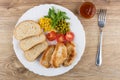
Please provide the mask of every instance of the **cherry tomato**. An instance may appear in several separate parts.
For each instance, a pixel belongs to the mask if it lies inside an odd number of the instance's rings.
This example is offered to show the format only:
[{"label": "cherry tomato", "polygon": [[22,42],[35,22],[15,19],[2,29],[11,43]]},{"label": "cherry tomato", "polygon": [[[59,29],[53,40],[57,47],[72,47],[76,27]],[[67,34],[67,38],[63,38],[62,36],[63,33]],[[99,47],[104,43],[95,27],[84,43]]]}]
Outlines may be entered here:
[{"label": "cherry tomato", "polygon": [[57,35],[55,31],[52,31],[46,35],[47,39],[50,41],[52,41],[56,39]]},{"label": "cherry tomato", "polygon": [[57,42],[65,42],[65,38],[64,34],[57,34]]},{"label": "cherry tomato", "polygon": [[65,36],[65,39],[68,41],[73,41],[74,37],[74,33],[72,32],[67,32]]}]

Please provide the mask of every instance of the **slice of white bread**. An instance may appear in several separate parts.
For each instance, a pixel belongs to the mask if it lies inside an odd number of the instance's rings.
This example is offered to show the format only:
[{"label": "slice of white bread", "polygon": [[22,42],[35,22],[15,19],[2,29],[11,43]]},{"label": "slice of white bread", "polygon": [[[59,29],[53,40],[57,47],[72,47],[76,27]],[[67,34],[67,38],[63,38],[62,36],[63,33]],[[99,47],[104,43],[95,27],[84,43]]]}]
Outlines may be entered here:
[{"label": "slice of white bread", "polygon": [[45,41],[46,39],[45,35],[42,33],[42,34],[35,36],[31,36],[33,37],[26,38],[20,41],[20,46],[23,51],[29,50],[31,48],[36,45]]},{"label": "slice of white bread", "polygon": [[24,21],[18,24],[16,27],[14,31],[14,35],[16,39],[21,40],[28,37],[38,35],[41,33],[42,33],[42,29],[41,29],[39,24],[34,21],[30,20],[25,20],[27,21]]},{"label": "slice of white bread", "polygon": [[67,44],[66,42],[67,52],[68,55],[67,56],[67,59],[64,61],[63,66],[67,66],[71,65],[74,60],[76,56],[76,52],[74,43],[72,42],[68,42]]},{"label": "slice of white bread", "polygon": [[67,50],[66,46],[62,43],[57,43],[54,51],[51,58],[51,62],[52,66],[56,68],[61,66],[66,59],[67,57]]},{"label": "slice of white bread", "polygon": [[54,45],[50,45],[44,52],[42,55],[42,56],[40,60],[40,64],[47,68],[48,68],[52,65],[50,63],[51,57],[55,48],[55,46]]},{"label": "slice of white bread", "polygon": [[27,60],[31,62],[35,60],[46,48],[47,50],[48,44],[46,41],[43,42],[35,46],[29,50],[25,51],[24,55]]}]

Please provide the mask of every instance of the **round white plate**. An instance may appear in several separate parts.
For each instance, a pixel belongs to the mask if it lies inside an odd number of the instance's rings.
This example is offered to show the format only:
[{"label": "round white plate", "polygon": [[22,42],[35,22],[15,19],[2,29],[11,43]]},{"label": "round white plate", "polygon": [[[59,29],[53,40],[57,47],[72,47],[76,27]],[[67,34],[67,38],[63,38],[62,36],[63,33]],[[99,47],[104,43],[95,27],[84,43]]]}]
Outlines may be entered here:
[{"label": "round white plate", "polygon": [[73,32],[74,32],[75,36],[74,43],[75,41],[77,55],[75,59],[71,65],[67,67],[60,66],[62,67],[59,68],[48,68],[48,69],[39,64],[39,59],[35,60],[37,61],[31,62],[27,61],[24,56],[24,52],[20,49],[19,42],[19,41],[14,38],[14,35],[13,38],[13,47],[16,55],[20,61],[26,68],[35,73],[40,75],[47,76],[53,76],[60,75],[64,73],[69,71],[71,69],[78,63],[81,58],[81,57],[83,54],[85,47],[85,33],[83,27],[80,22],[78,18],[69,10],[61,6],[53,4],[46,4],[42,5],[36,6],[30,9],[22,15],[20,19],[18,21],[16,25],[22,21],[27,20],[33,20],[38,21],[40,17],[42,17],[48,14],[49,7],[50,9],[52,6],[56,9],[61,9],[59,10],[64,11],[66,12],[68,17],[70,17],[70,20],[68,20],[70,23],[70,27]]}]

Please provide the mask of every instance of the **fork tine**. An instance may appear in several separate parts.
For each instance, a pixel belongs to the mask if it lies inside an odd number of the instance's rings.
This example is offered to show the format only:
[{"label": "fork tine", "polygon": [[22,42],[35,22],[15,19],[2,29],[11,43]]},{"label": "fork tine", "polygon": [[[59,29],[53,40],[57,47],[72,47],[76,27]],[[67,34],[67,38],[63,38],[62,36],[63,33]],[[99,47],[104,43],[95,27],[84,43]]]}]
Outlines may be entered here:
[{"label": "fork tine", "polygon": [[100,8],[98,15],[98,21],[101,21],[102,15],[101,17],[101,12],[102,10]]},{"label": "fork tine", "polygon": [[104,17],[103,16],[103,9],[101,9],[101,21],[102,21]]},{"label": "fork tine", "polygon": [[101,22],[102,20],[104,23],[105,16],[104,12],[105,13],[104,9],[102,9],[102,14],[101,12],[102,16],[101,14],[102,18]]},{"label": "fork tine", "polygon": [[105,24],[106,20],[106,13],[107,9],[104,9],[104,16],[103,14],[104,18],[103,20]]}]

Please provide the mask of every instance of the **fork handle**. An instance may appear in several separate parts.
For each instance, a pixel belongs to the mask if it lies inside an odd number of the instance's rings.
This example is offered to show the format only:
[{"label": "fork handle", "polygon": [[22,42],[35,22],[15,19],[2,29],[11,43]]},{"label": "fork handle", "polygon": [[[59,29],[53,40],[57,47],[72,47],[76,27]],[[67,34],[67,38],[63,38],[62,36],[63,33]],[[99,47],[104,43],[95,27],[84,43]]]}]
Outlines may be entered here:
[{"label": "fork handle", "polygon": [[102,43],[103,33],[101,28],[100,31],[100,35],[98,48],[96,60],[96,64],[97,66],[101,66],[102,62]]}]

